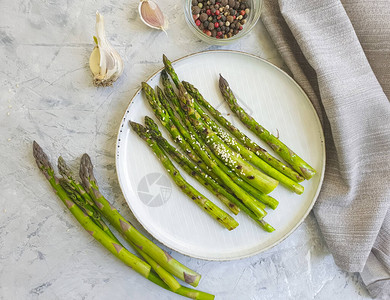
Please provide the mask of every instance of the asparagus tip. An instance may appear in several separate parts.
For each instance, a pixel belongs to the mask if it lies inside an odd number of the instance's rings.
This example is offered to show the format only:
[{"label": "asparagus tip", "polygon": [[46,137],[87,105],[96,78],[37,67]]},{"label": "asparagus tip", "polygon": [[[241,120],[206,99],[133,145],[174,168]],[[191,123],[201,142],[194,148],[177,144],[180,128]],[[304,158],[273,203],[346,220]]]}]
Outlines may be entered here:
[{"label": "asparagus tip", "polygon": [[158,137],[162,136],[157,124],[155,122],[153,119],[147,116],[145,116],[145,123],[148,129],[150,130],[153,137]]},{"label": "asparagus tip", "polygon": [[39,168],[41,169],[44,167],[52,169],[52,167],[47,156],[44,152],[40,145],[34,140],[33,143],[33,155]]},{"label": "asparagus tip", "polygon": [[168,62],[169,62],[169,61],[166,55],[164,53],[163,55],[163,60],[164,64]]},{"label": "asparagus tip", "polygon": [[59,156],[57,166],[60,174],[65,177],[73,177],[72,174],[72,173],[66,163],[62,156]]},{"label": "asparagus tip", "polygon": [[224,89],[229,87],[229,85],[225,78],[220,74],[219,73],[220,78],[219,76],[219,85],[220,89]]},{"label": "asparagus tip", "polygon": [[82,157],[80,162],[80,166],[79,175],[83,183],[84,187],[88,190],[89,190],[90,183],[89,180],[95,181],[96,182],[93,172],[93,166],[90,157],[87,153],[84,153]]}]

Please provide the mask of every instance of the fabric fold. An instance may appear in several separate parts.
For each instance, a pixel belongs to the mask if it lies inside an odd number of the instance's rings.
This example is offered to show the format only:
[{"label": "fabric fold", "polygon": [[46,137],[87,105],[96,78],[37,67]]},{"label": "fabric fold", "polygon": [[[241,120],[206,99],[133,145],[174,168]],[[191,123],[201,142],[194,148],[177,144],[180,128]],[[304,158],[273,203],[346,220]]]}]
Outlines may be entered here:
[{"label": "fabric fold", "polygon": [[[370,9],[366,2],[371,2],[377,11],[379,4],[372,1],[348,1],[348,14],[340,1],[332,0],[289,0],[269,1],[265,0],[262,20],[293,77],[309,96],[322,121],[325,137],[327,156],[325,176],[323,186],[314,210],[320,229],[336,264],[344,270],[351,272],[361,272],[365,269],[376,270],[369,265],[375,261],[367,258],[374,256],[376,261],[382,268],[381,279],[370,283],[375,285],[376,295],[382,295],[378,291],[379,286],[385,287],[390,280],[389,269],[390,245],[388,228],[390,199],[390,104],[383,90],[390,90],[390,82],[385,78],[390,78],[390,68],[384,69],[377,66],[375,70],[382,74],[374,74],[354,27],[361,28],[361,23],[352,24],[350,17],[357,22],[371,23],[362,18],[352,18],[356,12],[363,15],[359,5],[363,5],[365,9]],[[390,30],[390,1],[380,2],[389,13],[380,15],[382,22],[373,22],[372,28],[364,28],[365,39],[368,32],[373,35]],[[381,59],[390,55],[390,45],[388,39],[375,54],[370,47],[370,60],[375,62],[375,57]],[[378,41],[382,39],[384,34],[378,34]],[[381,79],[382,87],[378,81],[377,76]],[[371,36],[370,41],[376,40]]]}]

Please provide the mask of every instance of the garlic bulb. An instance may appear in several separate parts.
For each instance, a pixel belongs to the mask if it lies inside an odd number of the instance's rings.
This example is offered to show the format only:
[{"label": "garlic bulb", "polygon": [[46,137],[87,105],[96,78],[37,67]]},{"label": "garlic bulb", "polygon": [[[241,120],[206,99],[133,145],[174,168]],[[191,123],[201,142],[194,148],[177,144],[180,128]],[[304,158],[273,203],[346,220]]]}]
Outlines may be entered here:
[{"label": "garlic bulb", "polygon": [[94,86],[109,86],[118,79],[123,72],[124,67],[123,65],[123,61],[116,50],[115,50],[107,40],[105,33],[104,24],[104,19],[102,15],[98,12],[96,12],[96,36],[94,38],[96,45],[92,52],[90,56],[89,62],[90,68],[94,76],[93,81]]},{"label": "garlic bulb", "polygon": [[141,0],[140,4],[139,5],[139,12],[141,20],[148,26],[155,29],[159,29],[164,31],[165,33],[167,28],[168,30],[168,22],[165,18],[161,10],[157,4],[154,1],[150,0]]}]

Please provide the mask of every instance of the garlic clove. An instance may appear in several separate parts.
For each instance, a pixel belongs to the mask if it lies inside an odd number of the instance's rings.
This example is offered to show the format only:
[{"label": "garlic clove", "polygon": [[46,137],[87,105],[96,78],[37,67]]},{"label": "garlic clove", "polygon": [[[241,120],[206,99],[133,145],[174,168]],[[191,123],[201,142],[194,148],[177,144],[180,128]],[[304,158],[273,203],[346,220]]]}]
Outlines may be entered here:
[{"label": "garlic clove", "polygon": [[89,59],[89,65],[92,72],[94,76],[97,76],[100,72],[100,52],[98,47],[96,45],[92,52]]},{"label": "garlic clove", "polygon": [[158,5],[152,0],[141,0],[140,4],[139,5],[139,14],[142,21],[148,26],[152,28],[162,30],[165,32],[168,28],[168,21],[167,21]]},{"label": "garlic clove", "polygon": [[96,45],[92,52],[90,56],[89,63],[91,71],[94,76],[93,82],[95,86],[109,86],[118,79],[123,72],[124,67],[123,65],[123,61],[116,50],[114,49],[108,41],[105,34],[104,24],[104,20],[103,16],[96,12],[96,34],[98,34],[94,38]]}]

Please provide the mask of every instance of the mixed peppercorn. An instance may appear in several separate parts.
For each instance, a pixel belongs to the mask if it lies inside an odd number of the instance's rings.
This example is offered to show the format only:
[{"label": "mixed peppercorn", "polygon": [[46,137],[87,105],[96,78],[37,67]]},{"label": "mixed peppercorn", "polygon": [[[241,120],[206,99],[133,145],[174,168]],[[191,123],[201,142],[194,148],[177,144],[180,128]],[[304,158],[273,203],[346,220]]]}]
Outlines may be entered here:
[{"label": "mixed peppercorn", "polygon": [[194,21],[197,27],[205,33],[206,35],[214,37],[218,39],[224,39],[229,38],[237,34],[242,30],[250,11],[248,0],[192,0],[192,12]]}]

